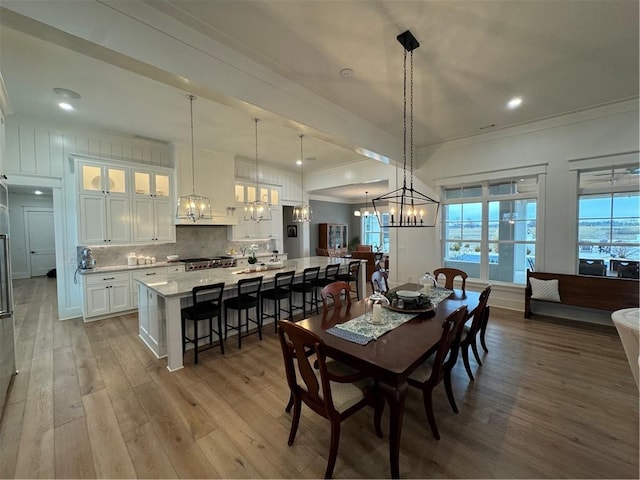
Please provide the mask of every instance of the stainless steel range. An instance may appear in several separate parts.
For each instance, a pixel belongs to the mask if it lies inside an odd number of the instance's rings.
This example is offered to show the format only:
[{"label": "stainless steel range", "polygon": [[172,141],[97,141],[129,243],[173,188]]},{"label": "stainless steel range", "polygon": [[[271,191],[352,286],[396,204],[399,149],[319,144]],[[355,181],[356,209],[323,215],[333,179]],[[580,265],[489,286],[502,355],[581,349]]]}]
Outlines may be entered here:
[{"label": "stainless steel range", "polygon": [[236,266],[236,259],[228,256],[219,256],[221,257],[201,258],[183,259],[182,261],[185,265],[185,270],[188,271],[216,268],[224,268]]}]

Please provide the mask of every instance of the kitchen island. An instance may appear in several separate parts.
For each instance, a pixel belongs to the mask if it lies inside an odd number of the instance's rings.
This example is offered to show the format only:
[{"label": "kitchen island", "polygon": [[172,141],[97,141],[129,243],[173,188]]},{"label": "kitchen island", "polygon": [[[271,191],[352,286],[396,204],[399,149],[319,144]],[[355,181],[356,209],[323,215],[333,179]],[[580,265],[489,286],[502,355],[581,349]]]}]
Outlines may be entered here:
[{"label": "kitchen island", "polygon": [[[246,272],[246,268],[221,268],[168,274],[151,278],[136,278],[138,291],[139,336],[158,358],[167,357],[167,367],[170,372],[183,368],[181,319],[180,308],[191,304],[191,293],[194,286],[225,282],[224,298],[236,295],[237,282],[244,278],[263,277],[263,289],[269,288],[278,272],[295,270],[297,279],[301,277],[305,268],[320,266],[322,277],[325,265],[339,263],[342,271],[346,272],[351,259],[331,257],[307,257],[283,262],[282,267],[269,269],[269,262],[264,263],[265,270]],[[360,298],[364,298],[366,294],[366,261],[363,260],[359,278]]]}]

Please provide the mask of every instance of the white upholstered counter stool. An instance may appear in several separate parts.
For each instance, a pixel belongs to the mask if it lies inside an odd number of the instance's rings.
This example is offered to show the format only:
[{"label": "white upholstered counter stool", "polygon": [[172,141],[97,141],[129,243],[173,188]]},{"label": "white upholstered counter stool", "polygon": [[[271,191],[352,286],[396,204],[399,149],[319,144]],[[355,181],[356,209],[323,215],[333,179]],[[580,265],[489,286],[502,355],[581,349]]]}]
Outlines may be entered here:
[{"label": "white upholstered counter stool", "polygon": [[612,319],[615,325],[621,340],[637,386],[639,382],[640,356],[639,357],[640,334],[640,308],[630,308],[616,311],[612,313]]}]

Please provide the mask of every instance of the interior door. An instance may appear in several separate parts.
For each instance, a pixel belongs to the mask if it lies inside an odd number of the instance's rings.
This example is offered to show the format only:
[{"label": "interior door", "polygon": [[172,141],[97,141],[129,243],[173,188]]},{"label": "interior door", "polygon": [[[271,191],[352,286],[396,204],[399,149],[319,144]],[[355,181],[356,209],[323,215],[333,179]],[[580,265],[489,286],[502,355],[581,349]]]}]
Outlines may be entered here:
[{"label": "interior door", "polygon": [[30,273],[31,277],[42,276],[46,275],[49,270],[55,268],[55,242],[53,216],[53,210],[27,210],[25,213],[27,222],[28,238],[28,250],[30,253]]}]

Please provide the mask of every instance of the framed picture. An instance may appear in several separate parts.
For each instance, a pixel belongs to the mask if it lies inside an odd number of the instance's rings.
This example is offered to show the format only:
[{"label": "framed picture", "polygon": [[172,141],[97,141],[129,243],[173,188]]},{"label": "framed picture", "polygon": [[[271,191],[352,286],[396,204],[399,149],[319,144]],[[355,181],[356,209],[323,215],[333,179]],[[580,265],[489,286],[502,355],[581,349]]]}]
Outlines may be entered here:
[{"label": "framed picture", "polygon": [[287,228],[287,237],[292,238],[296,238],[297,236],[297,225],[288,225]]}]

